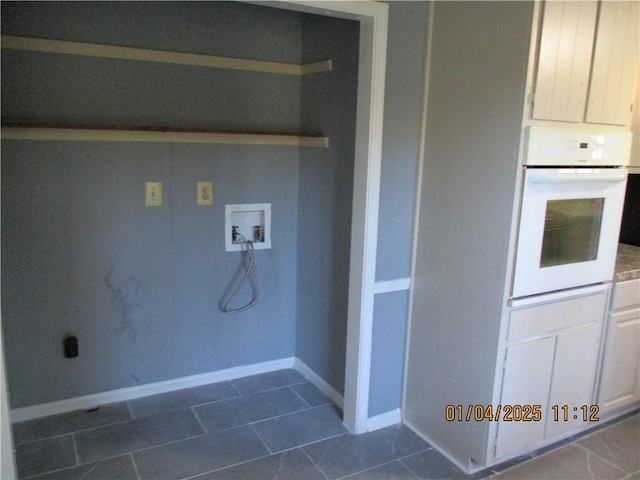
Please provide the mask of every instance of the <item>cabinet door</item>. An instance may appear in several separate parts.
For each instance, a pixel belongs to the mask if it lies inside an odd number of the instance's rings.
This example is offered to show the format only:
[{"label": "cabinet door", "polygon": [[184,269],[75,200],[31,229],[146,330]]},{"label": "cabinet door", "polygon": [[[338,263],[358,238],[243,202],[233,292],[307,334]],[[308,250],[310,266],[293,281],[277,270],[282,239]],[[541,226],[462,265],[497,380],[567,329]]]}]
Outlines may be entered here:
[{"label": "cabinet door", "polygon": [[634,309],[613,314],[610,316],[603,362],[598,400],[598,404],[603,412],[608,411],[636,402],[640,400],[640,309]]},{"label": "cabinet door", "polygon": [[639,42],[639,1],[605,1],[601,3],[597,35],[594,53],[586,121],[590,123],[626,125],[631,122],[633,100],[634,100],[637,75]]},{"label": "cabinet door", "polygon": [[[501,405],[503,409],[507,406],[540,405],[543,416],[547,409],[547,401],[551,380],[555,343],[555,337],[548,337],[537,340],[512,346],[507,348],[505,363],[501,400]],[[531,421],[501,421],[498,427],[495,451],[495,458],[509,458],[536,448],[544,439],[544,415],[541,422]]]},{"label": "cabinet door", "polygon": [[586,102],[597,10],[597,1],[547,1],[544,6],[532,116],[536,119],[578,122],[583,121]]},{"label": "cabinet door", "polygon": [[[581,329],[560,334],[557,338],[555,357],[549,402],[549,409],[546,414],[546,439],[551,439],[585,427],[586,423],[583,419],[583,406],[587,406],[587,415],[593,401],[599,344],[601,322]],[[565,406],[568,417],[566,422],[562,415],[555,421],[552,408],[555,404],[562,413]]]}]

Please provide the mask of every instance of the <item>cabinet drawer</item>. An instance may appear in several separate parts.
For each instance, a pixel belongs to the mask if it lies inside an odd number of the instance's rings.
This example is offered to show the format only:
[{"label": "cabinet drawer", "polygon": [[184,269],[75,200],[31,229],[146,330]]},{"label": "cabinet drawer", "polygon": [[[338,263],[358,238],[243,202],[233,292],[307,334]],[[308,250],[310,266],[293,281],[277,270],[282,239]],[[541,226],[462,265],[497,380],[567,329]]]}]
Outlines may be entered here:
[{"label": "cabinet drawer", "polygon": [[519,340],[548,333],[560,331],[566,329],[603,321],[605,312],[606,296],[603,292],[596,295],[585,296],[541,305],[511,310],[507,337],[509,341]]},{"label": "cabinet drawer", "polygon": [[640,304],[640,278],[631,280],[615,283],[613,293],[612,309],[614,310],[631,307]]}]

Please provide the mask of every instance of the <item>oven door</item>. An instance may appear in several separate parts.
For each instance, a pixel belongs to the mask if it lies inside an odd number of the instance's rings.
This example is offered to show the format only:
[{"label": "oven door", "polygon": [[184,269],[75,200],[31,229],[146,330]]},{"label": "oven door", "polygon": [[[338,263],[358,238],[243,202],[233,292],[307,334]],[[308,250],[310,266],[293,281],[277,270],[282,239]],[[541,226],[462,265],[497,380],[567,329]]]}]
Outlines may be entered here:
[{"label": "oven door", "polygon": [[613,277],[625,191],[627,175],[626,169],[528,168],[525,173],[512,293],[512,298],[516,298],[607,281]]}]

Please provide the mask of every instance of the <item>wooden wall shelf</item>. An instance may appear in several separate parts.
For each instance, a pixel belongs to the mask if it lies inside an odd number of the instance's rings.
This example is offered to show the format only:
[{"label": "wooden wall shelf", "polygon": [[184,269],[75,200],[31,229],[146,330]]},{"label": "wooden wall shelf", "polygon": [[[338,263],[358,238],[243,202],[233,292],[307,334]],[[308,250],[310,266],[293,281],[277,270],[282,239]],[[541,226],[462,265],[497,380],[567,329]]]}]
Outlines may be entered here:
[{"label": "wooden wall shelf", "polygon": [[295,64],[226,57],[178,52],[87,43],[2,35],[1,40],[2,49],[16,50],[106,58],[174,64],[212,68],[234,69],[267,73],[300,76],[332,71],[332,60],[326,60],[304,64]]},{"label": "wooden wall shelf", "polygon": [[294,146],[328,148],[330,143],[328,137],[280,133],[229,132],[201,129],[138,127],[114,127],[110,126],[102,127],[51,125],[3,125],[1,131],[2,140],[80,141],[125,142],[180,143],[235,144]]},{"label": "wooden wall shelf", "polygon": [[[2,126],[2,139],[27,140],[84,141],[145,142],[281,145],[328,148],[329,141],[328,137],[262,132],[226,132],[203,129],[99,126],[14,124]],[[276,74],[300,76],[332,71],[332,60],[326,60],[305,64],[294,64],[168,51],[43,39],[1,35],[2,49],[130,60],[213,68],[231,69]]]}]

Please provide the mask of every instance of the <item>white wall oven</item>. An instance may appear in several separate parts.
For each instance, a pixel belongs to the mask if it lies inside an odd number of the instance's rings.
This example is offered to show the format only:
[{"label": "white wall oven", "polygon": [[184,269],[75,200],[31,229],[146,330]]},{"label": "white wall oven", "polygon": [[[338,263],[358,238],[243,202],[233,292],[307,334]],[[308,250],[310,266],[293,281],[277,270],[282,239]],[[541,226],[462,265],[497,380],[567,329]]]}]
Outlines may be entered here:
[{"label": "white wall oven", "polygon": [[627,177],[625,165],[629,164],[631,132],[597,133],[575,129],[560,129],[534,126],[529,128],[527,138],[524,179],[511,298],[517,298],[579,287],[612,280],[614,271]]}]

